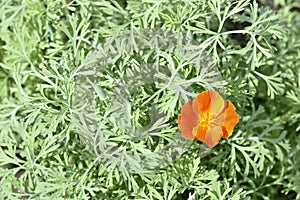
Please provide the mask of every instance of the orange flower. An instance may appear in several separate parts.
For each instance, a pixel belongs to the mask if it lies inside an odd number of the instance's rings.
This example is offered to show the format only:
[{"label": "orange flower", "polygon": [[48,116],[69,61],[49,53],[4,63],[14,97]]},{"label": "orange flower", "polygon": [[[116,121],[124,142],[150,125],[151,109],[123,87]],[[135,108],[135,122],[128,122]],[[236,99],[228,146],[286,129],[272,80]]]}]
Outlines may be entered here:
[{"label": "orange flower", "polygon": [[197,95],[196,99],[192,101],[189,101],[183,106],[181,114],[178,117],[178,126],[182,133],[184,138],[188,140],[192,140],[196,138],[205,143],[210,147],[217,145],[221,138],[228,138],[232,133],[235,126],[239,121],[239,117],[234,106],[231,102],[223,100],[219,93],[213,90],[208,90],[210,91],[205,91]]}]

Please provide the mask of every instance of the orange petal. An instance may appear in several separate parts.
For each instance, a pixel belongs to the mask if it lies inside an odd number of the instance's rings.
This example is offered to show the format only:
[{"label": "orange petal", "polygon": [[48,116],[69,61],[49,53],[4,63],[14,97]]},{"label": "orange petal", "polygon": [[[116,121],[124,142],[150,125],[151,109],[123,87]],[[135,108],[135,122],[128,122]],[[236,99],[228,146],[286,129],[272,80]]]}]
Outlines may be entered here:
[{"label": "orange petal", "polygon": [[183,106],[182,111],[182,112],[178,117],[178,126],[182,133],[184,138],[190,140],[194,139],[195,137],[193,134],[193,128],[197,126],[198,121],[198,117],[193,110],[191,101],[189,101]]},{"label": "orange petal", "polygon": [[223,134],[222,131],[221,127],[217,126],[210,126],[208,129],[208,131],[205,138],[205,143],[211,148],[217,145],[219,142]]},{"label": "orange petal", "polygon": [[227,101],[225,103],[225,122],[222,128],[223,132],[223,138],[228,138],[232,133],[235,126],[239,121],[239,116],[234,105],[231,102]]},{"label": "orange petal", "polygon": [[192,107],[194,111],[198,116],[199,114],[199,108],[197,98],[195,98],[192,103]]},{"label": "orange petal", "polygon": [[209,92],[210,91],[204,91],[197,95],[196,99],[193,102],[193,107],[196,113],[199,114],[199,112],[209,112],[210,107],[211,99]]},{"label": "orange petal", "polygon": [[193,107],[195,111],[198,115],[198,113],[200,114],[204,112],[210,112],[210,115],[214,116],[219,114],[223,111],[224,107],[224,101],[223,99],[217,91],[211,90],[207,90],[209,91],[205,91],[197,95],[196,99],[196,102],[193,102]]},{"label": "orange petal", "polygon": [[196,134],[196,138],[202,142],[205,142],[205,138],[207,133],[208,127],[205,127],[198,125]]},{"label": "orange petal", "polygon": [[182,116],[183,115],[179,114],[178,119],[178,126],[180,129],[181,126]]},{"label": "orange petal", "polygon": [[214,116],[220,114],[223,110],[225,106],[224,101],[224,100],[220,95],[219,93],[213,90],[210,90],[211,102],[211,115]]},{"label": "orange petal", "polygon": [[225,122],[225,111],[224,113],[225,107],[224,109],[219,115],[213,116],[213,118],[211,124],[211,125],[216,126],[220,126],[220,127],[224,126]]}]

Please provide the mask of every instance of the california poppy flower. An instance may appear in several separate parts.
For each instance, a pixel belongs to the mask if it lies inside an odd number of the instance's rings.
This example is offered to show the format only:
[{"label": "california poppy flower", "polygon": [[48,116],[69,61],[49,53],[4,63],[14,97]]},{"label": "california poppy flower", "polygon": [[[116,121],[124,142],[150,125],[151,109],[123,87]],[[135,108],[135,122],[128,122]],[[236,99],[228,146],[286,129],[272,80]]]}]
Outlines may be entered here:
[{"label": "california poppy flower", "polygon": [[217,145],[221,138],[228,138],[232,133],[235,126],[239,121],[239,116],[236,111],[235,106],[230,102],[223,99],[217,91],[212,90],[208,90],[201,93],[197,95],[195,99],[184,104],[181,114],[178,117],[178,126],[182,133],[184,138],[188,140],[192,140],[196,138],[205,143],[210,147]]}]

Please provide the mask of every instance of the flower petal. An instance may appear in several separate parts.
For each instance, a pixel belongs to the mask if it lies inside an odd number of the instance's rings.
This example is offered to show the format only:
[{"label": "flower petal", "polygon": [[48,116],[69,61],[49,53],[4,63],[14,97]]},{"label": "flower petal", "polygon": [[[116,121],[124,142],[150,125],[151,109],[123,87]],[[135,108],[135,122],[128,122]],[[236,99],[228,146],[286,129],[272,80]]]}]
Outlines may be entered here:
[{"label": "flower petal", "polygon": [[196,138],[202,142],[205,142],[205,138],[208,130],[208,127],[205,127],[198,125],[196,132]]},{"label": "flower petal", "polygon": [[215,116],[219,114],[223,111],[224,107],[225,107],[224,100],[220,95],[219,93],[213,90],[210,90],[211,102],[211,115],[214,116]]},{"label": "flower petal", "polygon": [[211,90],[207,90],[209,91],[205,91],[197,95],[197,96],[193,103],[193,108],[195,112],[200,114],[204,112],[210,112],[211,117],[212,116],[220,114],[223,111],[224,107],[224,101],[223,99],[217,91]]},{"label": "flower petal", "polygon": [[239,116],[234,105],[231,102],[227,101],[225,103],[225,122],[222,128],[223,132],[223,138],[228,138],[232,133],[235,126],[239,121]]},{"label": "flower petal", "polygon": [[198,126],[197,125],[198,121],[198,117],[193,110],[191,101],[189,101],[183,106],[182,111],[182,112],[178,117],[178,126],[182,133],[184,138],[190,140],[194,139],[195,137],[193,134],[193,129]]},{"label": "flower petal", "polygon": [[195,98],[192,103],[192,107],[194,111],[196,114],[197,115],[199,115],[199,108],[197,98]]},{"label": "flower petal", "polygon": [[193,105],[194,111],[195,111],[197,115],[198,114],[202,112],[209,112],[210,107],[211,99],[209,91],[204,91],[197,95],[196,99],[193,101]]},{"label": "flower petal", "polygon": [[212,126],[220,126],[220,127],[224,126],[226,118],[225,120],[225,108],[219,115],[213,116],[211,123]]},{"label": "flower petal", "polygon": [[220,140],[222,135],[223,135],[221,127],[217,126],[210,126],[208,129],[205,139],[205,143],[211,148],[215,146],[219,143]]}]

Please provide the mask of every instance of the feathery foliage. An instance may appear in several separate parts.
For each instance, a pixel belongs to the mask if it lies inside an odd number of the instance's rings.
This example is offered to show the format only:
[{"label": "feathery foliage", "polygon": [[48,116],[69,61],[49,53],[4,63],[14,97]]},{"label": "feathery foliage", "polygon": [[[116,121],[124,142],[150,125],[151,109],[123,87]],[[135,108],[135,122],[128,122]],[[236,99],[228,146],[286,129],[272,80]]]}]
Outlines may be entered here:
[{"label": "feathery foliage", "polygon": [[[52,0],[38,1],[33,0],[11,1],[1,0],[0,6],[0,199],[205,199],[300,199],[300,124],[300,3],[290,0],[255,1],[245,0],[154,0],[102,1],[72,0],[56,1]],[[198,93],[211,87],[218,89],[229,100],[234,103],[241,118],[231,137],[223,140],[210,151],[197,141],[183,141],[177,127],[177,117],[185,100],[192,98]],[[140,29],[161,31],[160,50],[147,48],[117,53],[110,52],[109,58],[98,53],[110,51],[109,42],[115,47],[122,47],[122,43],[114,43],[116,38]],[[183,41],[188,48],[184,50],[163,48],[164,40],[176,43]],[[172,33],[177,33],[185,37],[178,40]],[[81,112],[80,108],[87,108],[94,112]],[[152,35],[150,31],[144,32],[142,36]],[[139,163],[145,163],[141,172]],[[134,38],[140,37],[135,33]]]}]

